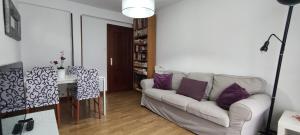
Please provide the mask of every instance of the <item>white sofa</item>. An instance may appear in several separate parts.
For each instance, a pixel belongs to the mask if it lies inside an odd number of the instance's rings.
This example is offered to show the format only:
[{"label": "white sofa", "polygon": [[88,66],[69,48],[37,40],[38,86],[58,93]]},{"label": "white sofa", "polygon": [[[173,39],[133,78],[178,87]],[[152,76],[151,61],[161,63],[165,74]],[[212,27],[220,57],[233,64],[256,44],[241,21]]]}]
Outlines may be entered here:
[{"label": "white sofa", "polygon": [[[155,113],[197,134],[206,135],[254,135],[263,127],[264,113],[269,109],[270,103],[270,97],[265,92],[266,82],[262,79],[255,77],[246,77],[227,75],[216,75],[209,73],[191,73],[173,72],[172,85],[172,90],[161,90],[152,88],[154,83],[152,79],[148,79],[142,80],[141,85],[143,89],[142,94],[141,104]],[[237,83],[248,91],[251,95],[249,98],[241,100],[231,105],[229,111],[223,109],[216,105],[215,101],[223,90],[233,83]],[[208,84],[204,98],[201,102],[182,95],[176,94],[176,90],[178,89],[183,77],[191,78],[196,80],[207,81]]]}]

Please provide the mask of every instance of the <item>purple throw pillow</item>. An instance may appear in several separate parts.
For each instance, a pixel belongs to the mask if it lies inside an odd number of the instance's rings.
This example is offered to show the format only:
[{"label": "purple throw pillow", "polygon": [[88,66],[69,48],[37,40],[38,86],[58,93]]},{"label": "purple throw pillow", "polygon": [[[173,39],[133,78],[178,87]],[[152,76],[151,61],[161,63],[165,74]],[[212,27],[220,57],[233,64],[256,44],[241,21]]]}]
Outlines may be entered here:
[{"label": "purple throw pillow", "polygon": [[161,89],[165,90],[169,90],[171,89],[172,81],[172,74],[159,74],[155,73],[154,76],[154,84],[153,88]]},{"label": "purple throw pillow", "polygon": [[182,95],[192,98],[196,100],[201,101],[205,93],[205,92],[208,82],[205,82],[191,79],[187,78],[184,77],[182,80],[180,85],[179,88],[176,93]]},{"label": "purple throw pillow", "polygon": [[234,103],[240,100],[248,98],[250,95],[246,90],[236,83],[234,83],[225,89],[220,95],[216,101],[218,106],[226,110],[229,110],[230,106]]}]

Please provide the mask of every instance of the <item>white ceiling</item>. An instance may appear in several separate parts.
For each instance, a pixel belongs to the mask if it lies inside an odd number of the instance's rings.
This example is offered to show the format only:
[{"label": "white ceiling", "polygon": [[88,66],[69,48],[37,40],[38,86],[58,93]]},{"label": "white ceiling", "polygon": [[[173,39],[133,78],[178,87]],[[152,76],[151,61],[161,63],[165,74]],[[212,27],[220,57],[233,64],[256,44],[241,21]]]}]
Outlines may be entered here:
[{"label": "white ceiling", "polygon": [[[114,11],[121,12],[121,10],[122,0],[68,0],[70,1],[77,2],[83,4],[89,5],[95,7],[105,9]],[[156,8],[158,10],[163,7],[179,1],[182,1],[180,0],[155,0]]]}]

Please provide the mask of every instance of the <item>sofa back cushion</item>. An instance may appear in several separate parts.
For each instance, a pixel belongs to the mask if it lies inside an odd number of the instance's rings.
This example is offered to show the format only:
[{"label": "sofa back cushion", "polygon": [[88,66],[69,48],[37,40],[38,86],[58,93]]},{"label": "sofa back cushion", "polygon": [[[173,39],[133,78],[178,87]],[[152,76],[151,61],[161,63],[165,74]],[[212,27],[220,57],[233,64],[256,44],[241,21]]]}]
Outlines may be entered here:
[{"label": "sofa back cushion", "polygon": [[234,83],[236,83],[245,89],[250,95],[260,93],[265,93],[266,81],[260,78],[256,77],[237,76],[229,75],[214,75],[213,87],[209,97],[210,100],[216,100],[223,91],[225,89]]},{"label": "sofa back cushion", "polygon": [[208,97],[211,91],[213,83],[213,79],[214,75],[211,73],[204,73],[196,72],[192,72],[188,74],[187,77],[188,78],[196,80],[201,81],[207,82],[207,87],[206,85],[205,93],[203,97],[203,99],[208,99]]},{"label": "sofa back cushion", "polygon": [[172,78],[172,74],[159,74],[155,73],[154,76],[154,84],[153,88],[161,89],[166,90],[171,90]]},{"label": "sofa back cushion", "polygon": [[188,78],[196,80],[201,81],[207,82],[207,86],[205,90],[205,95],[204,93],[203,99],[208,99],[208,96],[211,91],[213,82],[213,74],[211,73],[204,73],[196,72],[192,72],[188,74],[187,77]]},{"label": "sofa back cushion", "polygon": [[187,75],[187,74],[183,72],[177,71],[167,70],[169,71],[164,71],[164,74],[172,74],[172,87],[170,87],[174,90],[178,90],[179,87],[184,76],[185,78]]},{"label": "sofa back cushion", "polygon": [[200,101],[201,101],[204,95],[205,95],[205,91],[207,87],[207,82],[195,80],[193,79],[191,79],[184,77],[181,82],[179,89],[177,90],[177,94],[183,95],[194,99]]},{"label": "sofa back cushion", "polygon": [[230,106],[234,103],[240,100],[248,98],[250,95],[246,90],[236,83],[235,83],[231,85],[224,90],[217,99],[216,102],[218,106],[226,110],[229,110]]},{"label": "sofa back cushion", "polygon": [[162,72],[165,74],[173,74],[172,79],[172,89],[174,90],[178,90],[180,85],[183,78],[184,77],[200,81],[203,81],[208,82],[205,94],[203,97],[203,99],[208,99],[209,93],[210,93],[212,89],[213,77],[214,77],[212,73],[207,73],[195,72],[187,73],[179,71],[169,70]]}]

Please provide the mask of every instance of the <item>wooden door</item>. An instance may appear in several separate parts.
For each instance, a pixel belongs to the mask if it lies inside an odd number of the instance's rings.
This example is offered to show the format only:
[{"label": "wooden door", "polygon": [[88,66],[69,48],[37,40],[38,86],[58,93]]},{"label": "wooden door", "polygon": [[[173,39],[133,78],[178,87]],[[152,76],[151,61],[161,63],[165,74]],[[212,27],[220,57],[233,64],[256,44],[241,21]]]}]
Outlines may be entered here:
[{"label": "wooden door", "polygon": [[119,91],[132,90],[133,88],[133,34],[133,30],[134,29],[125,27],[108,24],[107,27],[107,42],[108,54],[107,58],[108,84],[108,92],[114,92]]}]

